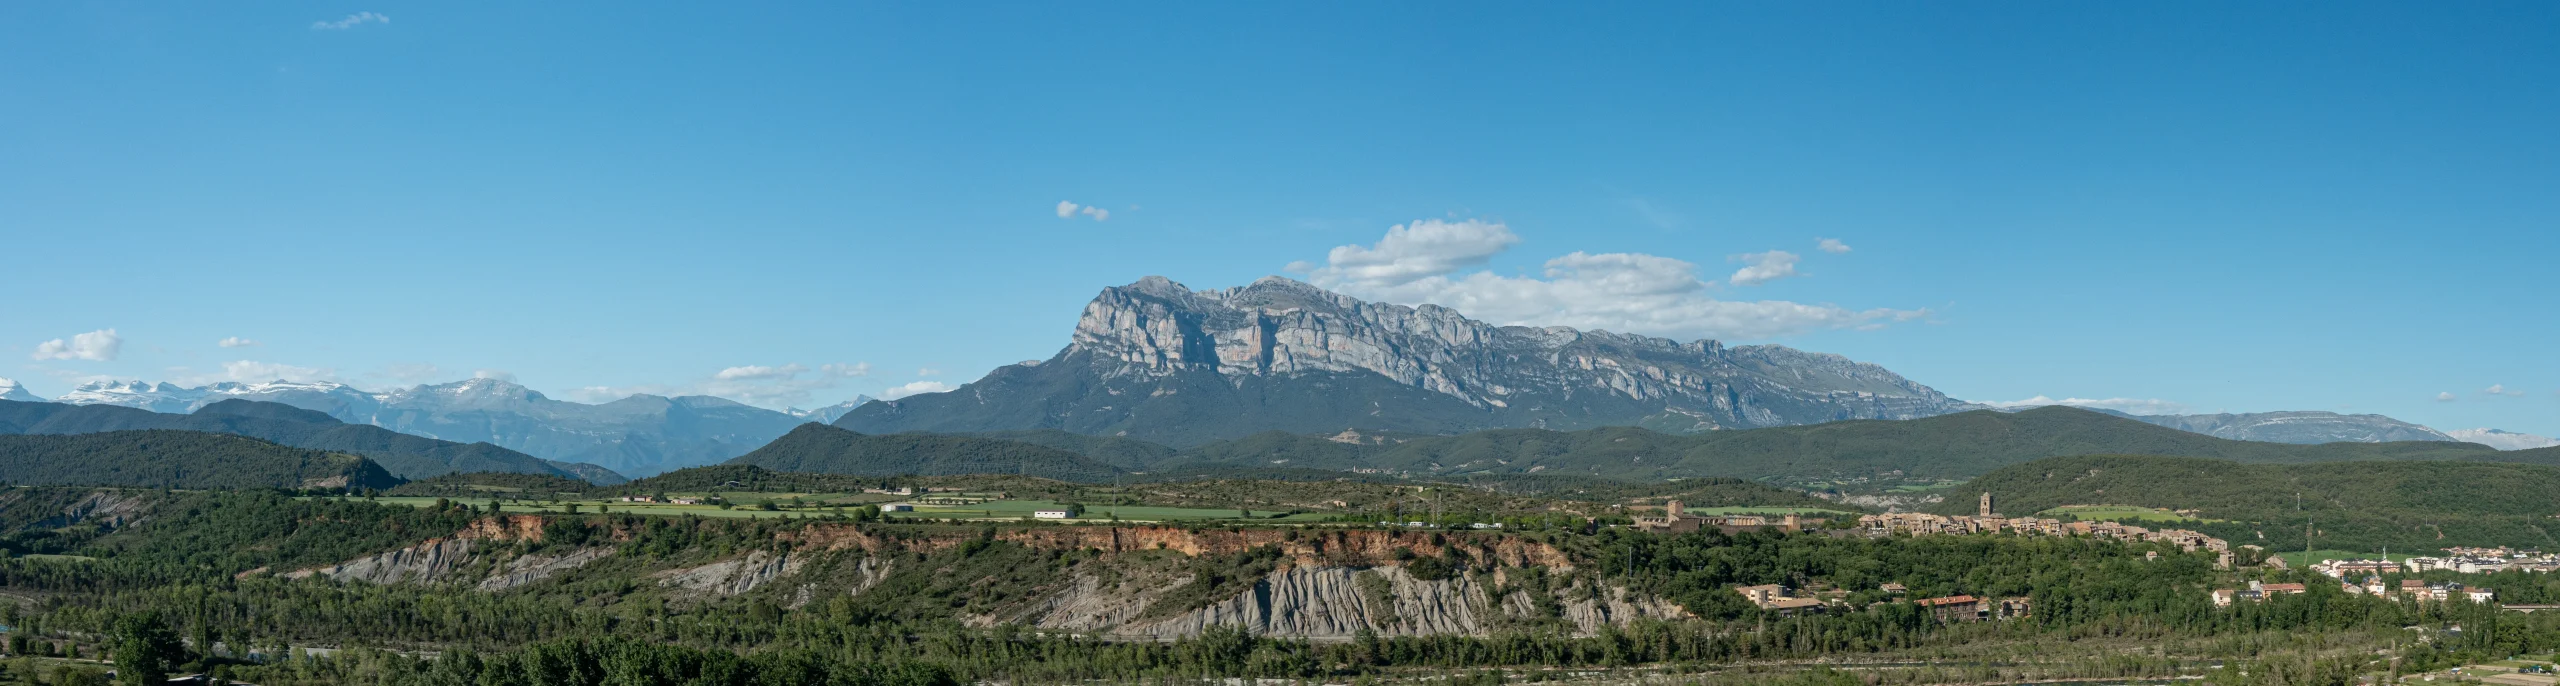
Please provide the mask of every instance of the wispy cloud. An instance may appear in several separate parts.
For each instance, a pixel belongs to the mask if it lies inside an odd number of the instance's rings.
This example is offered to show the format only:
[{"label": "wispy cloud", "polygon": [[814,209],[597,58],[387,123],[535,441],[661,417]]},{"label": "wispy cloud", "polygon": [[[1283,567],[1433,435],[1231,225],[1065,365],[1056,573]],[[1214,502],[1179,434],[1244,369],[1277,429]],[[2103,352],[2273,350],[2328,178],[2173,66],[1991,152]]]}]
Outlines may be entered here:
[{"label": "wispy cloud", "polygon": [[851,379],[870,375],[872,368],[869,363],[825,364],[813,368],[802,364],[791,363],[779,365],[737,365],[718,370],[705,377],[680,384],[645,384],[630,386],[587,386],[568,391],[569,396],[588,402],[604,402],[639,394],[666,395],[705,395],[721,397],[751,405],[776,409],[808,405],[819,391],[842,387]]},{"label": "wispy cloud", "polygon": [[2051,406],[2055,405],[2112,410],[2130,414],[2145,415],[2181,414],[2188,412],[2188,406],[2178,402],[2163,399],[2117,398],[2092,399],[2086,398],[2068,398],[2056,399],[2041,394],[2028,399],[2012,401],[1991,401],[1982,403],[2001,408],[2017,408]]},{"label": "wispy cloud", "polygon": [[218,347],[227,348],[252,347],[262,345],[259,341],[233,336],[235,337],[227,337],[217,342]]},{"label": "wispy cloud", "polygon": [[883,400],[894,400],[918,394],[947,392],[954,389],[952,385],[937,381],[916,381],[905,384],[890,387],[881,391],[878,397]]},{"label": "wispy cloud", "polygon": [[919,377],[926,377],[940,375],[943,371],[933,368],[921,368],[916,372]]},{"label": "wispy cloud", "polygon": [[182,386],[197,386],[219,382],[259,383],[276,381],[299,382],[330,382],[343,383],[344,379],[333,369],[251,360],[236,360],[224,363],[218,372],[198,374],[185,367],[174,367],[167,370],[170,374],[170,381]]},{"label": "wispy cloud", "polygon": [[1110,216],[1110,211],[1099,207],[1087,205],[1080,205],[1071,201],[1061,201],[1055,207],[1055,212],[1058,217],[1064,219],[1071,219],[1080,214],[1096,221],[1106,221]]},{"label": "wispy cloud", "polygon": [[2447,392],[2441,392],[2435,396],[2435,400],[2441,402],[2452,402],[2458,399],[2455,393]]},{"label": "wispy cloud", "polygon": [[2483,390],[2484,394],[2495,396],[2516,397],[2521,397],[2527,395],[2526,391],[2519,389],[2510,389],[2500,384],[2495,384]]},{"label": "wispy cloud", "polygon": [[[1333,247],[1322,264],[1302,261],[1289,264],[1285,271],[1306,274],[1312,284],[1362,298],[1404,304],[1437,304],[1501,325],[1562,326],[1664,336],[1730,339],[1761,339],[1826,329],[1868,329],[1924,318],[1928,310],[1869,309],[1853,310],[1833,305],[1772,301],[1726,301],[1711,296],[1712,284],[1698,276],[1696,264],[1673,258],[1637,253],[1571,253],[1546,261],[1537,276],[1501,276],[1483,268],[1493,257],[1521,241],[1505,224],[1472,219],[1449,221],[1432,219],[1391,227],[1377,244]],[[1757,264],[1775,265],[1773,255]]]},{"label": "wispy cloud", "polygon": [[41,360],[68,360],[113,361],[120,352],[122,340],[115,329],[109,328],[76,335],[66,339],[55,339],[38,344],[30,359]]},{"label": "wispy cloud", "polygon": [[1751,253],[1735,256],[1731,259],[1743,262],[1747,265],[1730,276],[1731,283],[1741,286],[1752,286],[1780,279],[1798,276],[1796,265],[1801,259],[1800,255],[1780,250],[1773,250],[1761,253]]},{"label": "wispy cloud", "polygon": [[364,11],[349,15],[343,19],[332,21],[316,21],[310,26],[314,30],[346,30],[370,23],[377,23],[386,24],[390,23],[390,18],[384,15],[368,11]]},{"label": "wispy cloud", "polygon": [[1851,247],[1842,241],[1831,238],[1820,238],[1817,243],[1817,249],[1824,253],[1837,254],[1844,254],[1852,251]]}]

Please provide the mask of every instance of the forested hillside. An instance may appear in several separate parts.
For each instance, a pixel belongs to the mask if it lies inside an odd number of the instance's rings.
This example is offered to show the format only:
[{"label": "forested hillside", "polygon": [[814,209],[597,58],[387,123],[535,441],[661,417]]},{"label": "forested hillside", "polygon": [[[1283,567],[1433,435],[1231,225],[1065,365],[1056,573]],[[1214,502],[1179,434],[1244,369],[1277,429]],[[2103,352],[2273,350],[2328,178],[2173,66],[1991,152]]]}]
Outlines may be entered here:
[{"label": "forested hillside", "polygon": [[247,436],[294,447],[365,455],[401,478],[415,479],[460,472],[518,472],[561,476],[612,485],[627,479],[597,465],[554,462],[486,443],[458,443],[405,434],[375,426],[344,423],[326,414],[277,403],[230,399],[204,406],[191,414],[170,414],[110,405],[77,405],[0,401],[0,434],[75,434],[148,429],[197,431]]},{"label": "forested hillside", "polygon": [[1980,493],[1992,493],[2002,514],[2025,515],[2064,505],[2126,505],[2195,511],[2199,518],[2230,521],[2201,523],[2200,528],[2238,543],[2260,543],[2277,550],[2324,549],[2371,550],[2417,550],[2452,545],[2508,545],[2545,548],[2560,547],[2560,498],[2560,469],[2536,465],[2454,461],[2373,461],[2272,465],[2192,458],[2100,455],[2045,459],[1996,470],[1954,489],[1936,509],[1945,514],[1970,514]]},{"label": "forested hillside", "polygon": [[224,434],[161,430],[140,430],[71,435],[0,435],[0,480],[13,484],[46,484],[178,488],[391,488],[401,480],[362,456],[288,447],[260,440]]}]

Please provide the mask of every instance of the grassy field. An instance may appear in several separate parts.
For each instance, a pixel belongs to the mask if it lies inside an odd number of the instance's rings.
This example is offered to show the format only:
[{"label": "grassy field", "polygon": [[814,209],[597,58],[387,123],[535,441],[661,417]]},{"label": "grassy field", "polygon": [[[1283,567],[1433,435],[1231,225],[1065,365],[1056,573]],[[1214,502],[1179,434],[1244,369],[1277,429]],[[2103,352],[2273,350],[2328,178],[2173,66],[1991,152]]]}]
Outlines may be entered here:
[{"label": "grassy field", "polygon": [[1725,507],[1700,507],[1692,508],[1684,507],[1684,512],[1692,514],[1704,515],[1765,514],[1769,515],[1798,514],[1851,514],[1844,511],[1799,507],[1761,506],[1729,506]]},{"label": "grassy field", "polygon": [[[2318,550],[2308,552],[2296,550],[2289,552],[2271,552],[2272,556],[2282,558],[2292,569],[2304,569],[2325,559],[2378,559],[2386,557],[2382,553],[2367,551]],[[2388,559],[2396,562],[2408,559],[2414,555],[2402,553],[2390,553]]]},{"label": "grassy field", "polygon": [[[1081,521],[1109,520],[1116,516],[1120,521],[1198,521],[1202,520],[1307,521],[1320,521],[1324,515],[1310,513],[1291,516],[1282,511],[1254,510],[1248,516],[1241,510],[1138,506],[1088,505]],[[1030,517],[1037,510],[1064,509],[1062,504],[1046,500],[1004,500],[968,505],[946,506],[918,506],[914,512],[889,513],[892,517],[1016,519]]]},{"label": "grassy field", "polygon": [[[717,494],[737,504],[728,510],[714,505],[689,505],[600,501],[504,502],[503,511],[518,512],[564,513],[572,503],[583,513],[605,512],[661,516],[693,515],[705,517],[744,518],[799,516],[824,516],[835,513],[832,508],[901,500],[876,494],[773,493],[737,492]],[[1247,515],[1239,510],[1148,506],[1088,505],[1081,521],[1109,521],[1146,522],[1227,520],[1288,523],[1321,522],[1328,513],[1303,513],[1290,516],[1286,511],[1254,510]],[[1046,500],[995,500],[976,504],[944,506],[918,505],[915,511],[885,513],[894,518],[959,519],[1024,519],[1037,510],[1064,509],[1060,503]],[[417,507],[431,507],[439,497],[402,496],[376,498],[379,502]],[[1784,511],[1788,508],[1722,508],[1739,511]],[[773,501],[780,509],[769,511],[758,508],[756,502]],[[814,507],[792,507],[794,496]]]},{"label": "grassy field", "polygon": [[2035,514],[2042,517],[2056,517],[2067,515],[2086,521],[2121,521],[2126,520],[2168,523],[2184,523],[2217,521],[2186,516],[2167,509],[2129,506],[2103,505],[2075,505],[2049,509]]}]

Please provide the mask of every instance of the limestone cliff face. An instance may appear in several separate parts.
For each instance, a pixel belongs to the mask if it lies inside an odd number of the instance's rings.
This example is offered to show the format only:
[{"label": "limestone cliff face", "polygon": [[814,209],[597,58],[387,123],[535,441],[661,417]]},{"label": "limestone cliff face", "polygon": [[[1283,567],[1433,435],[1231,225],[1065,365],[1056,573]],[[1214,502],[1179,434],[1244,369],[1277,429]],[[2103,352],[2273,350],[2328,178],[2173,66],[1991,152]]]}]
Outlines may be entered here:
[{"label": "limestone cliff face", "polygon": [[[1640,425],[1673,432],[1775,426],[1853,419],[1907,419],[1976,408],[1871,364],[1771,345],[1730,348],[1710,339],[1689,342],[1561,327],[1500,326],[1469,319],[1446,307],[1370,303],[1276,276],[1232,289],[1195,291],[1159,276],[1105,290],[1084,308],[1068,347],[1050,360],[1007,367],[959,390],[857,408],[837,424],[859,431],[1057,428],[1086,433],[1117,433],[1180,444],[1274,429],[1305,433],[1364,428],[1445,432],[1492,428]],[[1176,418],[1195,423],[1206,413],[1219,423],[1204,430],[1170,425]]]}]

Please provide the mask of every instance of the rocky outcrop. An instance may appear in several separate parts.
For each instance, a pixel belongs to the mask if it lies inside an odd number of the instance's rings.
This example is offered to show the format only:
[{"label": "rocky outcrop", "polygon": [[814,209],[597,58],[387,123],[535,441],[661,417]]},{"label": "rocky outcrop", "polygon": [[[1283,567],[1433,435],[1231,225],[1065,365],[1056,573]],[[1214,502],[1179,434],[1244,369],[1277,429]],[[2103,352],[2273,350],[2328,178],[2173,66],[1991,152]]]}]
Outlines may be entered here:
[{"label": "rocky outcrop", "polygon": [[1233,289],[1196,291],[1157,276],[1105,290],[1086,306],[1067,347],[1048,361],[1005,367],[954,392],[869,404],[845,415],[837,424],[860,432],[957,431],[1051,428],[1096,435],[1124,435],[1180,445],[1271,430],[1328,434],[1352,427],[1440,433],[1491,428],[1641,425],[1673,432],[1775,426],[1857,419],[1908,419],[1976,408],[1871,364],[1777,346],[1728,347],[1710,339],[1689,342],[1561,327],[1499,326],[1467,318],[1448,308],[1370,303],[1276,276]]},{"label": "rocky outcrop", "polygon": [[[1635,620],[1668,620],[1690,616],[1686,610],[1666,599],[1635,593],[1619,587],[1608,587],[1595,590],[1595,596],[1573,600],[1564,605],[1564,618],[1575,625],[1579,633],[1595,634],[1605,625],[1623,626]],[[1528,612],[1517,612],[1521,616],[1527,616]]]},{"label": "rocky outcrop", "polygon": [[561,554],[551,555],[530,554],[519,556],[509,561],[478,584],[479,590],[491,592],[502,591],[534,583],[560,572],[578,568],[613,554],[615,549],[604,547],[588,547]]},{"label": "rocky outcrop", "polygon": [[773,554],[758,549],[742,557],[694,567],[666,570],[653,575],[662,586],[726,596],[743,594],[776,579],[797,572],[802,565],[802,559],[788,554]]},{"label": "rocky outcrop", "polygon": [[384,585],[404,583],[426,584],[435,582],[467,564],[474,542],[464,538],[439,538],[415,545],[326,567],[288,572],[282,576],[295,579],[319,576],[343,582],[358,581]]}]

